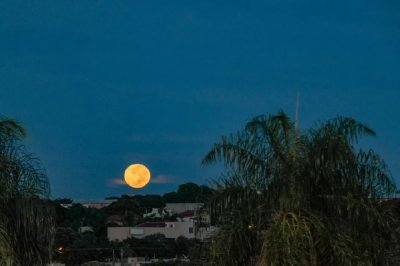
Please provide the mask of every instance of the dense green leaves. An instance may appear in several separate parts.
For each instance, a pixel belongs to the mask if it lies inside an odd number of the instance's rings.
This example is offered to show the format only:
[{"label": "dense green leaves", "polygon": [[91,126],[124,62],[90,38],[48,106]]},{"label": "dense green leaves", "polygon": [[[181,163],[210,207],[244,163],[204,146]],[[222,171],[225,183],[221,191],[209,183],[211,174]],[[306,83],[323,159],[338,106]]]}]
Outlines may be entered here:
[{"label": "dense green leaves", "polygon": [[298,130],[284,112],[274,115],[257,116],[249,122],[243,131],[223,138],[209,152],[205,157],[203,163],[208,164],[220,161],[225,165],[226,173],[215,181],[218,189],[207,205],[212,224],[217,224],[221,228],[212,239],[209,256],[214,265],[254,265],[256,260],[259,265],[384,265],[388,239],[387,235],[393,225],[392,214],[380,200],[395,193],[395,185],[383,160],[371,150],[364,151],[358,147],[358,141],[365,136],[375,136],[374,132],[365,125],[351,118],[339,117],[317,125],[308,130]]},{"label": "dense green leaves", "polygon": [[169,203],[204,203],[209,197],[212,193],[212,190],[208,187],[204,185],[200,186],[194,183],[189,182],[184,184],[180,185],[177,192],[171,192],[164,194],[163,198],[164,202]]},{"label": "dense green leaves", "polygon": [[25,136],[25,131],[16,121],[4,119],[6,120],[0,120],[0,265],[44,265],[50,261],[50,252],[54,226],[53,221],[53,209],[46,199],[50,192],[47,178],[38,160],[25,150],[24,146],[21,142],[21,138]]},{"label": "dense green leaves", "polygon": [[137,224],[142,221],[143,213],[145,213],[145,208],[144,208],[140,206],[138,200],[134,197],[136,196],[130,196],[124,195],[116,201],[111,204],[104,209],[108,215],[116,214],[124,217],[126,222],[125,226],[133,226]]}]

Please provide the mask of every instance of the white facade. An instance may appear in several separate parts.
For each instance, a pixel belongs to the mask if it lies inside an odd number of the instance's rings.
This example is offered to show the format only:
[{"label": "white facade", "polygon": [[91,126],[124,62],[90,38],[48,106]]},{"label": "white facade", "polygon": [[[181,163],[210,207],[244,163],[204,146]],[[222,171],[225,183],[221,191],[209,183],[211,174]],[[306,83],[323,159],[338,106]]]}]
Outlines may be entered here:
[{"label": "white facade", "polygon": [[194,229],[194,224],[192,220],[188,222],[166,222],[164,227],[155,226],[155,227],[146,226],[126,227],[108,227],[108,231],[107,233],[109,241],[117,240],[121,241],[130,237],[141,238],[151,235],[156,234],[163,234],[167,238],[172,238],[176,239],[180,236],[183,236],[187,238],[195,238]]},{"label": "white facade", "polygon": [[176,213],[180,213],[191,210],[198,210],[205,204],[201,203],[166,203],[166,205],[165,209],[169,211],[174,214]]},{"label": "white facade", "polygon": [[79,232],[80,233],[89,232],[93,232],[93,227],[89,226],[81,226],[81,228],[80,226],[78,230]]}]

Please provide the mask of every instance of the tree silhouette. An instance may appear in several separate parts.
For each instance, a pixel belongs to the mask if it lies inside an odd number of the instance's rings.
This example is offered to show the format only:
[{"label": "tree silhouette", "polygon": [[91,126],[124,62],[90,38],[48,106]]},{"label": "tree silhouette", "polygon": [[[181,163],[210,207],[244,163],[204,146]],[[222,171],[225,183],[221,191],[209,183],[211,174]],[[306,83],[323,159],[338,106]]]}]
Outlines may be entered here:
[{"label": "tree silhouette", "polygon": [[20,140],[25,136],[25,131],[16,121],[8,119],[4,119],[0,121],[0,265],[44,265],[50,261],[51,245],[54,230],[53,219],[53,211],[47,200],[50,192],[47,178],[37,159],[31,154],[27,152]]},{"label": "tree silhouette", "polygon": [[364,136],[376,136],[371,129],[351,118],[339,117],[317,125],[307,130],[298,130],[285,113],[281,112],[276,115],[262,115],[251,120],[241,132],[225,137],[210,150],[203,160],[203,165],[220,161],[225,165],[226,173],[215,181],[217,189],[207,208],[212,223],[218,226],[219,230],[209,242],[208,257],[209,265],[383,265],[388,262],[386,254],[393,217],[382,199],[395,193],[395,185],[384,162],[374,151],[359,149],[358,140]]}]

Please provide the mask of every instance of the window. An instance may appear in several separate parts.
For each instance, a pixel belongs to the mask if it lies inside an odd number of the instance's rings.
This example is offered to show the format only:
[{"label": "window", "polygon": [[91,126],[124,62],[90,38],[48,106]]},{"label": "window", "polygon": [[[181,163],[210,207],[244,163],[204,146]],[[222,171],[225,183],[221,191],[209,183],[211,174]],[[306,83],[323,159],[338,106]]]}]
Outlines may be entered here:
[{"label": "window", "polygon": [[189,227],[189,234],[193,234],[193,227]]},{"label": "window", "polygon": [[144,230],[141,228],[131,228],[130,230],[130,234],[133,235],[142,235],[144,234]]}]

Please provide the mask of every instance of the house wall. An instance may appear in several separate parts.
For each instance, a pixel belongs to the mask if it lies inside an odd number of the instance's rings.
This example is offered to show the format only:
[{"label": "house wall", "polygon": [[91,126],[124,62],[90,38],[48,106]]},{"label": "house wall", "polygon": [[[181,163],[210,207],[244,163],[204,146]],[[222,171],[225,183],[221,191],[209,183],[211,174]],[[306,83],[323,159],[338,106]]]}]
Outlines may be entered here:
[{"label": "house wall", "polygon": [[165,208],[170,210],[174,213],[181,213],[188,210],[196,210],[202,207],[203,205],[203,203],[166,203],[166,207]]},{"label": "house wall", "polygon": [[121,241],[130,237],[130,227],[108,227],[107,230],[107,234],[108,238],[110,241],[117,240]]},{"label": "house wall", "polygon": [[158,208],[152,208],[151,212],[148,212],[144,214],[143,213],[143,217],[149,217],[151,216],[156,217],[161,217],[162,215],[161,216],[160,212]]},{"label": "house wall", "polygon": [[194,226],[193,222],[167,222],[165,227],[108,227],[108,231],[107,233],[109,241],[116,240],[121,241],[130,237],[142,238],[150,235],[157,234],[164,234],[166,238],[178,238],[179,236],[183,236],[187,238],[195,238],[194,231]]}]

